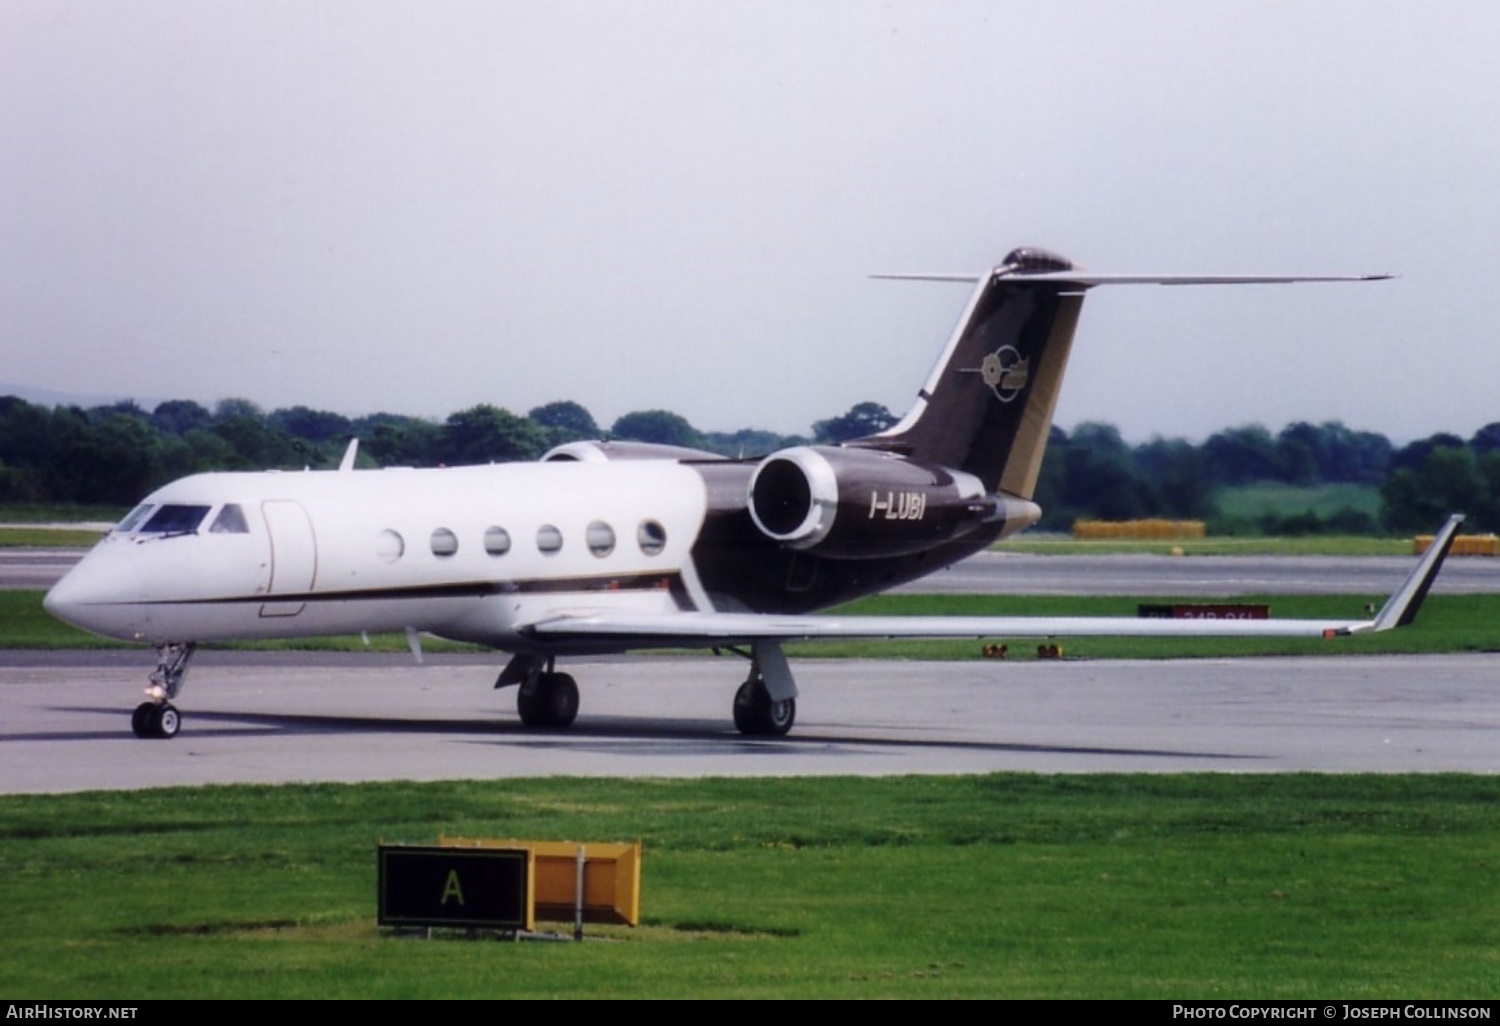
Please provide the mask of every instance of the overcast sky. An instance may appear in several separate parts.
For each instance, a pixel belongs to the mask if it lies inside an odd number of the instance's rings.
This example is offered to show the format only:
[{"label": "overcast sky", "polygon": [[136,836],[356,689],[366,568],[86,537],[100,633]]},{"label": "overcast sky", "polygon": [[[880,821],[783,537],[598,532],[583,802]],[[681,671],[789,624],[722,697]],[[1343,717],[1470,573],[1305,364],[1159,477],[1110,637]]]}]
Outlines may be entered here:
[{"label": "overcast sky", "polygon": [[1236,423],[1334,419],[1403,439],[1500,421],[1500,288],[1500,3],[919,2],[280,2],[0,0],[0,382],[66,393],[307,405],[354,414],[383,410],[436,417],[484,401],[522,412],[555,398],[580,401],[605,425],[630,409],[669,408],[705,429],[799,431],[866,398],[904,412],[967,297],[963,286],[872,282],[871,271],[981,271],[1019,243],[1048,246],[1095,270],[1401,274],[1378,284],[1095,290],[1087,300],[1057,420],[1114,422],[1135,441],[1157,434],[1198,438]]}]

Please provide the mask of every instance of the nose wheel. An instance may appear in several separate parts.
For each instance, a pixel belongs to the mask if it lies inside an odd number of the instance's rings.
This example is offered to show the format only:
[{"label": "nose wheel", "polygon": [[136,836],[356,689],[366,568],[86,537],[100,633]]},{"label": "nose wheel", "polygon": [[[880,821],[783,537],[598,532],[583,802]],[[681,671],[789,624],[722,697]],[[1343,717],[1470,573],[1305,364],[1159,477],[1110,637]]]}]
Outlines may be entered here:
[{"label": "nose wheel", "polygon": [[181,714],[171,701],[181,689],[189,662],[195,650],[195,643],[165,643],[157,647],[158,665],[150,676],[146,694],[149,700],[137,706],[132,715],[132,730],[137,738],[168,739],[176,737],[181,725]]},{"label": "nose wheel", "polygon": [[176,736],[181,727],[181,715],[174,705],[169,702],[157,702],[147,701],[137,706],[132,715],[132,729],[135,735],[140,738],[169,739]]}]

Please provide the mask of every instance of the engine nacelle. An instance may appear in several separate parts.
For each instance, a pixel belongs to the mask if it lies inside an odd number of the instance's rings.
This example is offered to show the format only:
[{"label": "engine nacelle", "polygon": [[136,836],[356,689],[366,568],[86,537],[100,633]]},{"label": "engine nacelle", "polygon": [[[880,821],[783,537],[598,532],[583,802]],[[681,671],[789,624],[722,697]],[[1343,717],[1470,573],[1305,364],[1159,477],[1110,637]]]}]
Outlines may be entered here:
[{"label": "engine nacelle", "polygon": [[790,448],[771,454],[758,466],[749,483],[748,508],[757,527],[770,538],[793,548],[839,558],[875,558],[917,552],[956,538],[997,519],[1035,522],[1041,511],[1032,503],[988,495],[981,481],[968,473],[870,450],[821,446]]}]

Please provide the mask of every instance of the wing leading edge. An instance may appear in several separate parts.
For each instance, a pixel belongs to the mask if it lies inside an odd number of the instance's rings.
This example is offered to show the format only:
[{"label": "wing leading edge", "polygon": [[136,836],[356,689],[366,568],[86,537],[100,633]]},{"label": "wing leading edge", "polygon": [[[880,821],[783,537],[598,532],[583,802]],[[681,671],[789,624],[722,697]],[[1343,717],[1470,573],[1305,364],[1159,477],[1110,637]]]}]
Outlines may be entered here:
[{"label": "wing leading edge", "polygon": [[664,646],[706,647],[769,640],[785,641],[866,638],[995,638],[1109,636],[1126,637],[1330,637],[1381,632],[1411,623],[1450,549],[1463,516],[1450,517],[1410,574],[1387,600],[1378,616],[1367,620],[1256,619],[1252,620],[1135,619],[1123,617],[1021,617],[782,616],[770,614],[689,612],[664,615],[575,614],[552,617],[531,625],[524,633],[549,641],[613,640],[627,647]]}]

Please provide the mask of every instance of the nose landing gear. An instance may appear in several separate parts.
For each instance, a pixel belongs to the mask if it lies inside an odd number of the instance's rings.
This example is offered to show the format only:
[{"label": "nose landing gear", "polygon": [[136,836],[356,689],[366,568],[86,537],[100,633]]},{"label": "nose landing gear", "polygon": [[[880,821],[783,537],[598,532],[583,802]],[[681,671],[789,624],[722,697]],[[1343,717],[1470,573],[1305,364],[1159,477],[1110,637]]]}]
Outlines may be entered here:
[{"label": "nose landing gear", "polygon": [[189,661],[196,647],[195,643],[170,643],[157,647],[158,663],[150,678],[146,693],[149,700],[138,705],[132,715],[132,730],[136,737],[143,738],[168,739],[176,737],[181,725],[181,714],[170,701],[180,691]]}]

